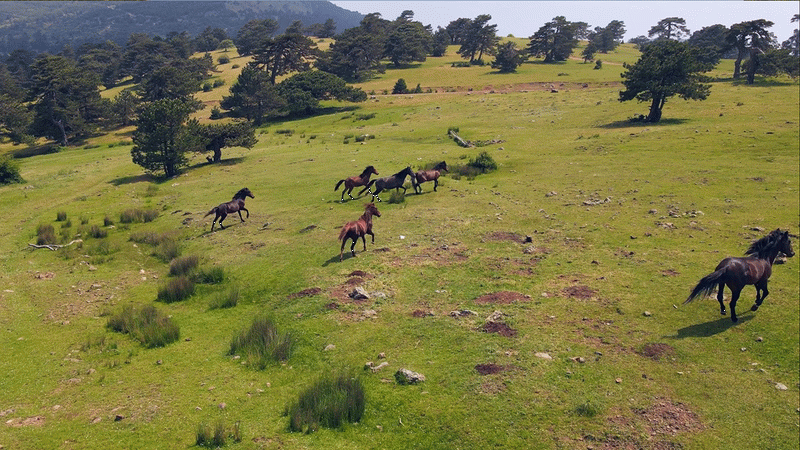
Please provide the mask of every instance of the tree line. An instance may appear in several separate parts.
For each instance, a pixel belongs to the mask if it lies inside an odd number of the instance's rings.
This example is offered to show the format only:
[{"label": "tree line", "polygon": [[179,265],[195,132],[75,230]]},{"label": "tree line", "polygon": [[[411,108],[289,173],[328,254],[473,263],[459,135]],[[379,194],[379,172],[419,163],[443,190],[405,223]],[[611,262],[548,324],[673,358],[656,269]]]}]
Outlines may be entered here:
[{"label": "tree line", "polygon": [[[105,129],[135,124],[133,160],[150,172],[176,175],[185,164],[188,151],[211,151],[215,162],[221,158],[221,149],[229,145],[249,147],[255,144],[252,126],[276,117],[313,115],[319,111],[321,100],[365,101],[367,94],[346,84],[366,80],[390,66],[402,68],[431,56],[443,56],[451,44],[459,46],[457,52],[467,65],[486,64],[483,58],[494,57],[490,64],[500,72],[512,72],[530,58],[540,58],[542,63],[556,63],[570,58],[582,39],[587,42],[580,57],[589,62],[599,53],[610,53],[621,43],[625,32],[624,22],[615,20],[601,28],[557,16],[536,31],[522,50],[512,41],[502,43],[489,14],[457,19],[436,30],[413,19],[414,13],[408,9],[393,21],[384,19],[377,13],[365,15],[359,25],[336,34],[333,20],[305,27],[297,21],[277,35],[279,25],[272,19],[255,19],[245,24],[235,36],[228,36],[223,29],[209,27],[194,38],[185,33],[170,33],[166,38],[133,33],[123,47],[111,42],[66,47],[56,55],[21,50],[12,52],[0,66],[0,136],[19,142],[32,142],[34,138],[43,137],[65,146]],[[690,34],[682,18],[669,17],[652,27],[648,37],[640,36],[632,40],[644,54],[635,72],[630,65],[620,100],[654,101],[647,119],[657,121],[666,96],[679,94],[702,99],[708,90],[689,83],[657,94],[636,86],[655,73],[644,65],[658,52],[661,58],[680,53],[686,75],[681,81],[702,82],[698,74],[711,69],[723,57],[735,57],[735,79],[745,73],[750,84],[757,73],[798,75],[798,33],[780,45],[768,30],[773,24],[763,19],[739,23],[732,26],[713,25]],[[202,106],[193,95],[207,85],[216,63],[207,51],[235,48],[239,55],[252,57],[220,104],[230,117],[245,120],[221,125],[201,125],[188,118]],[[123,83],[131,85],[111,100],[100,98],[100,85],[110,89]],[[308,34],[335,38],[327,51],[320,51]],[[221,117],[223,112],[216,110],[211,117]]]}]

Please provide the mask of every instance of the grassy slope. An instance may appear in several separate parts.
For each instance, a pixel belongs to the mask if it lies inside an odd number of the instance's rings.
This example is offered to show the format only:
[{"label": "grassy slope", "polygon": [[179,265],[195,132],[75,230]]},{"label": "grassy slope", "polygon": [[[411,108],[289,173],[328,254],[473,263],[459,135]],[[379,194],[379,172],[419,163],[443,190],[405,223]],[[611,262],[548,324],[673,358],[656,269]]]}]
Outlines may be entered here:
[{"label": "grassy slope", "polygon": [[[8,448],[171,448],[191,446],[199,422],[241,422],[244,441],[230,448],[519,448],[555,448],[682,445],[686,448],[797,448],[799,273],[794,258],[774,270],[769,298],[757,313],[746,312],[754,296],[752,286],[744,291],[738,326],[719,316],[713,299],[680,306],[688,290],[724,256],[741,254],[751,240],[763,235],[752,227],[798,229],[798,91],[796,82],[749,86],[718,81],[706,102],[668,101],[662,124],[631,125],[624,119],[645,111],[645,105],[617,102],[620,61],[635,61],[635,51],[627,48],[604,58],[602,71],[575,60],[556,67],[529,64],[513,75],[494,75],[489,68],[450,68],[455,57],[433,58],[413,69],[392,71],[362,86],[368,91],[390,90],[400,76],[437,94],[377,97],[357,109],[263,128],[257,148],[225,150],[230,163],[219,166],[197,165],[178,178],[155,183],[130,161],[129,146],[76,149],[21,160],[25,185],[0,188],[0,205],[6,214],[0,228],[0,324],[6,337],[0,353],[0,415],[12,424],[0,427],[0,444]],[[127,303],[149,304],[168,271],[146,245],[129,242],[130,233],[144,230],[173,231],[181,236],[182,253],[202,255],[204,265],[225,267],[228,280],[180,304],[160,305],[181,325],[181,342],[147,351],[127,338],[104,330],[105,313]],[[439,191],[407,196],[403,204],[380,203],[382,217],[375,220],[376,244],[339,264],[338,227],[361,214],[363,200],[339,204],[334,182],[373,163],[382,175],[445,158],[451,165],[487,149],[500,164],[499,171],[470,180],[445,177]],[[365,377],[369,398],[364,421],[341,432],[324,430],[309,436],[287,433],[283,408],[324,371],[359,367],[385,351],[390,367]],[[258,314],[269,314],[301,338],[299,350],[287,365],[253,372],[225,355],[230,338]],[[111,228],[105,245],[88,238],[81,249],[31,250],[39,223],[54,223],[57,211],[66,211],[77,229],[81,216],[93,225],[130,207],[155,207],[163,213],[154,223]],[[257,195],[247,203],[252,219],[212,234],[203,213],[245,185]],[[675,433],[651,434],[643,411],[664,399],[698,415]],[[354,269],[369,273],[363,285],[389,297],[358,304],[336,298]],[[493,310],[502,310],[518,335],[512,339],[476,331]],[[236,309],[207,311],[208,300],[232,286],[239,286],[243,296]],[[531,295],[529,300],[509,305],[477,305],[476,296],[504,290]],[[444,135],[452,125],[467,139],[505,141],[482,149],[460,149]],[[426,374],[428,382],[404,388],[388,381],[400,366]],[[675,353],[657,361],[637,354],[649,343],[669,344]],[[512,367],[501,374],[480,376],[473,367],[484,362]],[[522,253],[528,245],[497,237],[504,232],[533,237],[534,254]],[[521,93],[514,85],[539,82],[558,85],[559,93],[529,86]],[[343,144],[346,134],[376,135],[364,144]],[[289,295],[314,286],[324,290],[321,295],[291,299]],[[577,286],[595,292],[590,298],[572,298],[566,293]],[[448,311],[474,309],[477,317],[452,319]],[[15,421],[40,416],[44,424],[14,427]],[[599,413],[591,418],[575,412],[588,404]],[[223,72],[227,85],[211,92],[221,96],[235,77]],[[432,311],[433,317],[412,318],[415,310]],[[731,71],[724,63],[716,74],[725,79]],[[375,118],[357,121],[357,114],[375,112]],[[552,362],[534,356],[535,352],[549,352]],[[611,199],[593,207],[583,201]],[[104,145],[125,135],[100,138]]]}]

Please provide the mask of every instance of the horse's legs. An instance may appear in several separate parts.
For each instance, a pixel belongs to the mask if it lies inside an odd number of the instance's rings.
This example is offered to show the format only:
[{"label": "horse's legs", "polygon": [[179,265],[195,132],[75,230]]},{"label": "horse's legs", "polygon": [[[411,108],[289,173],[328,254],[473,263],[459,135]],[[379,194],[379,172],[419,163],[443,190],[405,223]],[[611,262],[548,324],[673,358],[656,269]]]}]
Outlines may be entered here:
[{"label": "horse's legs", "polygon": [[218,222],[218,223],[221,228],[221,229],[225,229],[224,228],[223,222],[227,216],[227,214],[223,214],[225,213],[221,214],[220,215],[220,219]]},{"label": "horse's legs", "polygon": [[358,238],[357,236],[352,238],[351,250],[351,254],[354,258],[356,256],[354,248],[357,242]]},{"label": "horse's legs", "polygon": [[340,252],[340,262],[342,261],[343,257],[343,250],[345,246],[347,239],[347,237],[346,237],[342,239],[342,242]]},{"label": "horse's legs", "polygon": [[438,179],[435,179],[434,182],[434,191],[437,191],[438,183]]},{"label": "horse's legs", "polygon": [[721,315],[726,315],[726,308],[724,302],[724,297],[723,293],[724,291],[725,283],[723,282],[724,283],[719,283],[719,286],[717,295],[717,299],[720,305],[720,309]]},{"label": "horse's legs", "polygon": [[366,243],[365,236],[367,234],[362,235],[361,237],[363,245],[363,250],[361,251],[366,251]]},{"label": "horse's legs", "polygon": [[240,213],[240,219],[241,217],[241,210],[245,211],[247,213],[247,217],[249,220],[249,210],[245,209],[247,208],[242,207],[239,213]]},{"label": "horse's legs", "polygon": [[373,232],[372,231],[368,231],[367,234],[370,234],[372,239],[372,243],[374,244],[374,239],[375,237]]},{"label": "horse's legs", "polygon": [[738,321],[738,317],[736,316],[735,307],[739,297],[741,291],[741,287],[736,287],[731,289],[732,291],[732,297],[730,303],[731,315],[731,319],[734,323]]},{"label": "horse's legs", "polygon": [[764,281],[763,286],[759,287],[759,284],[756,284],[756,288],[757,292],[755,304],[751,307],[751,311],[757,311],[757,310],[769,293],[766,282]]}]

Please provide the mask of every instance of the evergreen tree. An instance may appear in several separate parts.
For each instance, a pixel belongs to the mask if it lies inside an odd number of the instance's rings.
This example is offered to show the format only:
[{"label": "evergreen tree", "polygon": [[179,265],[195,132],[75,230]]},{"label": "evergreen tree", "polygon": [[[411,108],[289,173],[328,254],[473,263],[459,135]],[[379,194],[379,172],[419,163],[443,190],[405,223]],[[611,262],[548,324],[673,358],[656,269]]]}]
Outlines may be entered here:
[{"label": "evergreen tree", "polygon": [[492,62],[491,67],[499,70],[500,73],[508,73],[515,72],[517,67],[523,62],[525,58],[522,52],[517,48],[515,42],[509,41],[502,44],[498,44],[498,48],[496,52],[496,59]]},{"label": "evergreen tree", "polygon": [[536,56],[543,56],[545,63],[567,60],[578,43],[576,25],[566,20],[565,16],[557,16],[551,21],[542,26],[530,39],[528,50],[529,54]]},{"label": "evergreen tree", "polygon": [[689,36],[689,30],[684,19],[679,17],[668,17],[660,21],[648,31],[648,37],[658,40],[663,39],[682,40]]},{"label": "evergreen tree", "polygon": [[196,121],[188,121],[192,108],[180,99],[162,99],[145,104],[138,110],[137,127],[133,134],[133,140],[134,146],[131,151],[132,159],[134,163],[141,166],[149,173],[163,172],[166,177],[172,177],[180,173],[187,163],[186,153],[199,148],[203,141],[199,133]]}]

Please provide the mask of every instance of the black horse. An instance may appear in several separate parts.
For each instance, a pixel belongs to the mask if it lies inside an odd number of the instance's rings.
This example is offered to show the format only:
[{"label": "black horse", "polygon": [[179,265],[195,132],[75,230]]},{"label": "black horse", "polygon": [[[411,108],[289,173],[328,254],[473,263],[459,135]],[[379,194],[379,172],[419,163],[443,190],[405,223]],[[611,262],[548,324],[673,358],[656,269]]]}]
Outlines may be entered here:
[{"label": "black horse", "polygon": [[406,177],[411,176],[413,179],[414,173],[410,166],[397,173],[389,177],[380,178],[370,181],[368,185],[358,193],[360,195],[374,185],[375,189],[372,193],[372,201],[374,202],[376,198],[379,202],[383,201],[379,198],[378,194],[384,190],[395,188],[399,190],[401,188],[406,192],[407,188],[404,185]]},{"label": "black horse", "polygon": [[241,211],[245,211],[247,214],[247,218],[249,218],[249,212],[245,207],[245,198],[247,197],[254,198],[254,196],[248,188],[243,188],[236,193],[230,202],[223,203],[210,210],[204,217],[208,216],[214,212],[216,215],[212,224],[211,231],[213,231],[216,223],[218,222],[221,228],[224,229],[222,222],[231,213],[238,212],[241,221],[244,222]]},{"label": "black horse", "polygon": [[779,251],[789,257],[794,255],[788,231],[783,232],[778,228],[764,237],[752,243],[746,253],[747,257],[731,257],[723,259],[718,265],[714,272],[701,279],[694,288],[684,304],[688,303],[698,296],[706,296],[710,294],[714,287],[718,286],[717,298],[722,316],[726,314],[726,310],[723,300],[723,291],[726,284],[733,294],[730,301],[731,316],[732,322],[738,322],[735,307],[741,291],[747,285],[755,285],[756,291],[756,300],[750,311],[756,311],[769,293],[767,286],[774,261]]}]

